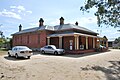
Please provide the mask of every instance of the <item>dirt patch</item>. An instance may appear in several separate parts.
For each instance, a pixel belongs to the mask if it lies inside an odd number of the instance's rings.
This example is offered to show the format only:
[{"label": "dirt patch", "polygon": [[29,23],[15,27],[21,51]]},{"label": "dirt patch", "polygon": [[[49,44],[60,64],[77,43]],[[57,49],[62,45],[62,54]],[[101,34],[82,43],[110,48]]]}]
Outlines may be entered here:
[{"label": "dirt patch", "polygon": [[0,56],[7,55],[7,51],[0,51]]},{"label": "dirt patch", "polygon": [[61,56],[38,54],[32,56],[31,59],[16,59],[13,57],[9,57],[6,55],[0,56],[0,80],[120,80],[120,51],[118,50],[112,50],[109,52],[105,52],[101,54],[97,54],[85,56],[73,57],[72,55],[66,57],[66,55]]}]

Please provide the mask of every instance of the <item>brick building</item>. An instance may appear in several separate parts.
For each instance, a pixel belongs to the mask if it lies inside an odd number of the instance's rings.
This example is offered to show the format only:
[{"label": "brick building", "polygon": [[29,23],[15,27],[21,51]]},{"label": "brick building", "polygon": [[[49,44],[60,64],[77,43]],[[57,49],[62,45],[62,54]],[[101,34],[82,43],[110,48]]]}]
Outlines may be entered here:
[{"label": "brick building", "polygon": [[60,19],[60,24],[55,26],[50,26],[44,25],[44,20],[41,18],[40,17],[39,23],[39,27],[36,27],[28,29],[22,30],[22,26],[20,24],[19,28],[19,32],[15,33],[11,36],[13,36],[13,46],[19,45],[23,45],[27,46],[31,48],[40,48],[46,45],[54,45],[58,48],[62,48],[66,50],[67,51],[71,51],[73,54],[76,50],[76,53],[79,53],[83,51],[87,52],[94,51],[95,48],[97,48],[98,42],[97,43],[98,36],[97,36],[98,34],[90,30],[85,28],[78,25],[78,22],[76,22],[74,26],[74,24],[64,24],[64,19],[62,16]]}]

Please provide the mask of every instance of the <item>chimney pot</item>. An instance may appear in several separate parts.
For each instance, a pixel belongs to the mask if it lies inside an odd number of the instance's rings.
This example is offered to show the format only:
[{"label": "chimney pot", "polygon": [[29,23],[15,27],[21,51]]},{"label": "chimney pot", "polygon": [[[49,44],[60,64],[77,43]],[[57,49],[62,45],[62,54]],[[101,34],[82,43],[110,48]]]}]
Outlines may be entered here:
[{"label": "chimney pot", "polygon": [[44,25],[43,24],[44,20],[41,18],[40,17],[39,23],[39,27]]},{"label": "chimney pot", "polygon": [[62,17],[58,20],[60,20],[60,25],[63,25],[64,23],[64,18]]},{"label": "chimney pot", "polygon": [[19,28],[19,32],[22,31],[22,25],[20,23]]},{"label": "chimney pot", "polygon": [[75,25],[79,26],[78,25],[78,22],[76,21]]}]

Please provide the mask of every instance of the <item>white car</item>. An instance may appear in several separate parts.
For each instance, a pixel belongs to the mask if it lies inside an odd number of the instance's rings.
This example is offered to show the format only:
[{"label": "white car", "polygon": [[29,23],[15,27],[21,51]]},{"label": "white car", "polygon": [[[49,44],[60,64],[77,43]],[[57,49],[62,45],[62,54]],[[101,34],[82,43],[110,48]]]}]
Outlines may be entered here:
[{"label": "white car", "polygon": [[104,49],[103,48],[105,49],[107,47],[100,45],[100,48]]},{"label": "white car", "polygon": [[40,49],[41,53],[45,54],[43,53],[49,53],[57,55],[58,54],[64,54],[65,53],[64,49],[58,49],[53,45],[48,45]]},{"label": "white car", "polygon": [[11,56],[15,56],[17,59],[19,57],[30,58],[33,53],[32,54],[32,50],[25,46],[16,46],[12,48],[13,49],[8,51],[8,56],[10,57]]}]

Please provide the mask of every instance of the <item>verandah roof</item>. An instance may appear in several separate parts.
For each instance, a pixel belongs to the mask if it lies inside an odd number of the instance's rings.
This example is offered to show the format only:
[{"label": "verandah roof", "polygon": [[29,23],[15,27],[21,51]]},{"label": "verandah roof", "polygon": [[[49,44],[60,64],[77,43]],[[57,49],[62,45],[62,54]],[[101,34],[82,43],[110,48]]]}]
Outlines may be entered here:
[{"label": "verandah roof", "polygon": [[46,37],[54,37],[67,36],[72,36],[77,35],[90,37],[100,38],[98,36],[90,35],[81,33],[73,32],[68,32],[64,33],[61,33],[51,34]]}]

